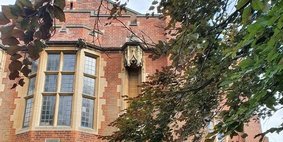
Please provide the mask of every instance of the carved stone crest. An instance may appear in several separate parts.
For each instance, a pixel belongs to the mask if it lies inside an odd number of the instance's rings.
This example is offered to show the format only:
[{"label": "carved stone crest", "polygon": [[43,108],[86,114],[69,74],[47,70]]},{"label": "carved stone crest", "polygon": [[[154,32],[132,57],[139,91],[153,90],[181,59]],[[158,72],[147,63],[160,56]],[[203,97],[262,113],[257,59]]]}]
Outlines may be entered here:
[{"label": "carved stone crest", "polygon": [[130,45],[126,47],[124,52],[125,60],[125,67],[132,68],[138,68],[142,67],[142,62],[143,52],[140,46],[136,45],[137,46],[133,45]]}]

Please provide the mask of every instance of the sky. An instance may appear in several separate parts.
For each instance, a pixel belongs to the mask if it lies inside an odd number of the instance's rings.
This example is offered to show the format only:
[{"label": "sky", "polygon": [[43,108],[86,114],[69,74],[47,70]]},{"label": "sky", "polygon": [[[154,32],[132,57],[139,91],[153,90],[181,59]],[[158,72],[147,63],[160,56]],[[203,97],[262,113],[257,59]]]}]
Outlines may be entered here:
[{"label": "sky", "polygon": [[[129,0],[129,2],[127,6],[128,7],[141,13],[146,13],[152,1],[153,0]],[[14,4],[15,2],[15,0],[0,0],[0,5]],[[128,1],[126,0],[121,0],[124,1]],[[1,11],[1,6],[0,9]]]},{"label": "sky", "polygon": [[[283,111],[281,108],[281,110],[276,112],[272,117],[267,118],[263,120],[261,120],[262,128],[263,131],[267,130],[268,128],[275,127],[279,126],[283,120],[282,119],[283,115]],[[147,12],[150,5],[153,0],[129,0],[129,2],[127,5],[127,7],[144,14]],[[281,134],[273,133],[268,135],[269,141],[270,142],[283,142],[283,132],[279,133]],[[15,0],[0,0],[0,5],[14,4],[15,2]],[[122,0],[125,1],[127,0]],[[0,9],[1,11],[1,7]]]}]

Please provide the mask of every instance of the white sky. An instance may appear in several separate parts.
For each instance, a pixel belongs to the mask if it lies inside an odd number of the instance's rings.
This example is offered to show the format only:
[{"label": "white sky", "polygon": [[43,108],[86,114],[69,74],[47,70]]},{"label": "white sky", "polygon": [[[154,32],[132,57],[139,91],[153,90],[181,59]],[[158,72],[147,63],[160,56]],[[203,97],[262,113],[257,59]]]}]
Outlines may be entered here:
[{"label": "white sky", "polygon": [[[146,12],[148,9],[152,1],[153,0],[129,0],[129,2],[127,6],[128,7],[141,13],[146,13]],[[15,0],[0,0],[0,5],[14,4],[15,2]],[[128,1],[126,0],[121,0],[124,1]],[[0,9],[1,11],[1,6]]]},{"label": "white sky", "polygon": [[[268,128],[275,127],[279,126],[283,121],[282,116],[283,118],[283,110],[281,110],[277,112],[271,117],[261,121],[263,131],[267,130]],[[129,2],[127,6],[128,7],[134,10],[144,14],[145,13],[146,13],[153,0],[129,0]],[[279,134],[275,133],[271,134],[268,135],[269,141],[270,142],[283,142],[283,132],[282,132]],[[0,5],[14,4],[15,2],[15,0],[0,0]],[[125,1],[127,0],[122,0]],[[0,9],[1,11],[1,7]]]}]

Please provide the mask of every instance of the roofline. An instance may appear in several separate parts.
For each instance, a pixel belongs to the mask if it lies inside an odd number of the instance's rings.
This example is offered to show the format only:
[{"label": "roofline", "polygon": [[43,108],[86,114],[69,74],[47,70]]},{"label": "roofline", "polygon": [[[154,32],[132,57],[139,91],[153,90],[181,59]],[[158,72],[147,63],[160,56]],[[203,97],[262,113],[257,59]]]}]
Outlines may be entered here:
[{"label": "roofline", "polygon": [[[144,51],[153,51],[154,48],[150,47],[146,47],[144,46],[139,42],[127,42],[121,47],[101,47],[88,42],[86,42],[87,47],[93,49],[101,51],[124,51],[127,46],[132,46],[139,45],[142,49]],[[76,47],[78,41],[66,41],[60,40],[62,41],[48,41],[45,43],[49,46],[71,46]],[[7,51],[5,50],[7,50],[3,44],[0,44],[0,49]]]},{"label": "roofline", "polygon": [[[94,10],[87,10],[80,9],[77,9],[73,10],[64,10],[65,13],[87,13],[91,14],[92,13],[90,12]],[[136,13],[136,16],[139,17],[159,17],[161,15],[163,15],[158,13],[157,13],[153,15],[151,14],[147,15],[147,14]],[[108,17],[112,15],[109,14],[100,14],[99,17]],[[120,16],[116,16],[119,17],[129,17],[132,15],[128,14],[124,14]],[[97,17],[97,14],[93,15],[89,16],[91,17]]]},{"label": "roofline", "polygon": [[[144,51],[151,51],[155,48],[150,47],[146,47],[144,46],[139,42],[127,42],[121,47],[104,47],[98,46],[88,42],[86,42],[86,46],[89,48],[101,51],[124,51],[127,46],[132,45],[139,45],[142,49]],[[77,41],[64,41],[60,40],[62,41],[49,41],[45,43],[49,46],[71,46],[75,47],[77,46],[77,42],[79,41],[75,40]]]},{"label": "roofline", "polygon": [[[141,15],[141,13],[132,9],[131,9],[127,7],[125,7],[126,9],[127,10],[134,13],[138,15]],[[112,4],[116,4],[114,1],[110,0],[105,0]]]}]

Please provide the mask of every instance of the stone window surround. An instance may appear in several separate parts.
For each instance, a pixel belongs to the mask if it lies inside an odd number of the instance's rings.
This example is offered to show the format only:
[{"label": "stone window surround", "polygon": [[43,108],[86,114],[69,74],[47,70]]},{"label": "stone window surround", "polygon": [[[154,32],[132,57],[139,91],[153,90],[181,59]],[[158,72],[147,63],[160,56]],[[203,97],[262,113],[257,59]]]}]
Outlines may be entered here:
[{"label": "stone window surround", "polygon": [[[37,65],[35,68],[34,64],[36,65],[38,64],[38,60],[36,61],[34,61],[31,66],[31,73],[28,75],[28,79],[27,77],[28,82],[26,86],[27,86],[26,93],[22,93],[25,94],[24,100],[25,98],[25,100],[23,116],[23,120],[22,127],[25,128],[29,127],[32,119],[32,114],[34,99],[35,89],[35,83],[37,76]],[[26,115],[26,113],[27,109],[30,109],[29,112],[29,118],[27,118],[29,120],[25,120],[26,118],[27,113]],[[31,104],[29,104],[30,105],[29,108],[26,107],[28,107],[28,101],[31,100]],[[29,123],[27,124],[23,121],[28,121]],[[32,91],[30,87],[33,87],[32,89]],[[30,81],[33,80],[33,82]],[[31,84],[32,83],[34,84]]]},{"label": "stone window surround", "polygon": [[[59,47],[48,47],[41,53],[39,63],[37,74],[36,76],[42,79],[36,79],[35,85],[33,105],[32,110],[32,114],[29,127],[23,128],[16,125],[16,132],[17,134],[29,131],[44,130],[69,130],[80,131],[89,133],[94,134],[98,134],[98,124],[100,119],[98,119],[99,115],[98,109],[98,102],[97,95],[99,91],[99,80],[100,72],[98,68],[100,64],[100,58],[101,56],[99,51],[88,49],[79,49],[75,47],[64,47],[57,48]],[[61,52],[68,53],[72,53],[76,52],[76,62],[74,82],[74,89],[72,101],[72,105],[71,124],[70,126],[57,126],[59,106],[59,100],[57,97],[55,102],[54,125],[52,126],[40,126],[41,111],[42,105],[42,94],[44,91],[44,87],[45,73],[47,65],[47,57],[48,53],[59,53]],[[82,76],[84,76],[84,56],[91,56],[96,58],[96,73],[97,75],[95,87],[94,112],[93,123],[93,128],[89,128],[81,127],[81,116],[82,96],[83,80]],[[18,112],[23,111],[18,115],[22,118],[21,123],[23,123],[24,113],[25,108],[21,108]],[[22,92],[26,92],[28,87],[26,84],[22,89],[18,89],[20,94],[27,94]],[[25,79],[25,82],[28,83],[28,79]],[[62,80],[57,80],[58,84]],[[22,104],[26,102],[21,101]]]}]

